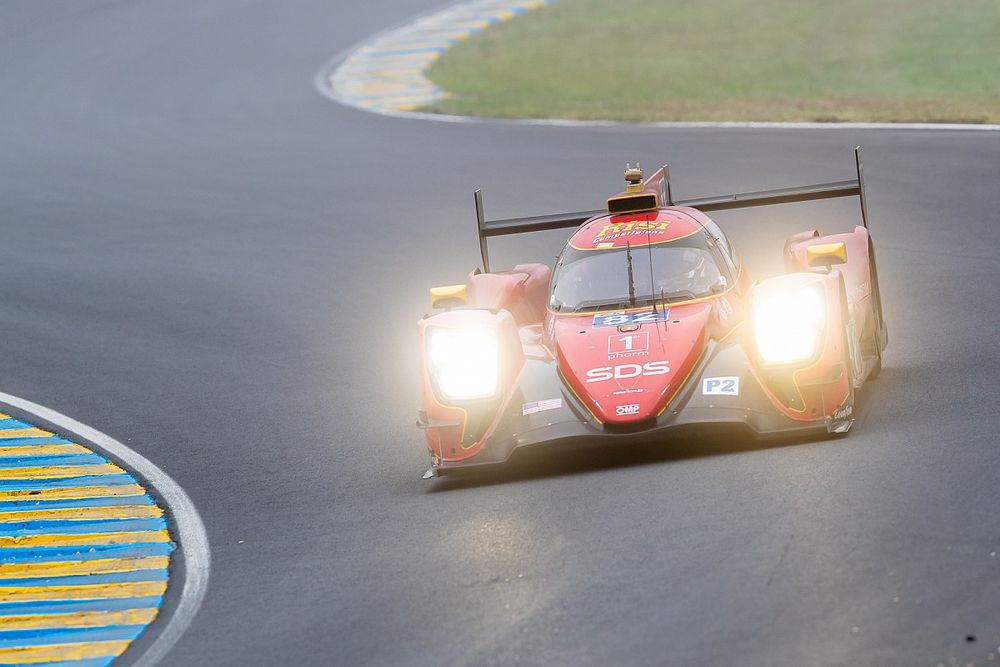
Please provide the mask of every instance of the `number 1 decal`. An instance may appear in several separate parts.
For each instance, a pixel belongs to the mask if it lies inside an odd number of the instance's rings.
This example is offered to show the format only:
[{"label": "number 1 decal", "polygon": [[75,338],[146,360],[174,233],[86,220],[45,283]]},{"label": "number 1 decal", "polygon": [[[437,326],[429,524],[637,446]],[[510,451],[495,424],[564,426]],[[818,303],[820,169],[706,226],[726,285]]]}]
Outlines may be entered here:
[{"label": "number 1 decal", "polygon": [[609,358],[618,358],[624,356],[644,356],[648,354],[649,344],[649,332],[644,332],[640,331],[638,332],[609,337],[608,342],[608,352]]}]

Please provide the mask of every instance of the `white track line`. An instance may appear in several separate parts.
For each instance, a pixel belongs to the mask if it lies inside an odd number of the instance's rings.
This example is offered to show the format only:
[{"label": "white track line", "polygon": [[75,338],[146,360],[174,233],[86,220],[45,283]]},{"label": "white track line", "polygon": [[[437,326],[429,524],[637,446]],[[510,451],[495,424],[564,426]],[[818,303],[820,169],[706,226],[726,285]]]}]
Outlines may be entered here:
[{"label": "white track line", "polygon": [[180,599],[166,625],[142,654],[132,664],[138,667],[150,667],[163,658],[191,624],[205,596],[210,570],[210,552],[206,530],[196,508],[181,486],[152,462],[115,439],[82,423],[44,406],[0,391],[0,402],[27,412],[68,432],[79,436],[120,459],[154,488],[156,493],[169,508],[179,539],[180,550],[184,559],[184,582]]},{"label": "white track line", "polygon": [[[440,122],[474,124],[492,124],[584,128],[710,129],[817,130],[881,130],[934,131],[980,131],[993,132],[1000,131],[1000,124],[922,123],[884,123],[830,122],[683,121],[631,122],[607,120],[543,119],[517,119],[452,115],[393,109],[382,106],[363,106],[346,99],[333,90],[331,80],[337,69],[355,54],[396,33],[406,31],[427,18],[446,13],[447,9],[437,11],[384,30],[345,50],[330,59],[314,76],[314,84],[318,92],[325,97],[342,105],[388,117],[415,119]],[[452,9],[460,8],[467,3],[463,2],[452,6]]]}]

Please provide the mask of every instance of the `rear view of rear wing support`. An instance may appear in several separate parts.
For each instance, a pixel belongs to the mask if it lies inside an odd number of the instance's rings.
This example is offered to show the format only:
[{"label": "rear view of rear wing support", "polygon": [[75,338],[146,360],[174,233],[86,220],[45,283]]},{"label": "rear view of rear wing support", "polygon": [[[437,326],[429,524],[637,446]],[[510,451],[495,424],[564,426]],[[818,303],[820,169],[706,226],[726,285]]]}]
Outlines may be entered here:
[{"label": "rear view of rear wing support", "polygon": [[578,227],[591,218],[606,214],[606,210],[602,209],[572,213],[488,221],[484,218],[482,191],[477,189],[474,194],[477,215],[479,239],[484,271],[490,272],[487,240],[492,237],[509,235],[522,233]]},{"label": "rear view of rear wing support", "polygon": [[[859,145],[855,150],[857,178],[848,180],[782,189],[673,201],[668,166],[658,170],[647,182],[647,186],[654,185],[665,205],[691,207],[706,212],[756,207],[855,196],[859,197],[863,225],[867,230],[869,223],[862,164],[862,151]],[[487,221],[484,214],[482,191],[477,189],[474,194],[478,227],[478,233],[484,271],[489,272],[488,238],[530,232],[579,227],[592,218],[608,214],[605,209],[601,209],[571,213]]]}]

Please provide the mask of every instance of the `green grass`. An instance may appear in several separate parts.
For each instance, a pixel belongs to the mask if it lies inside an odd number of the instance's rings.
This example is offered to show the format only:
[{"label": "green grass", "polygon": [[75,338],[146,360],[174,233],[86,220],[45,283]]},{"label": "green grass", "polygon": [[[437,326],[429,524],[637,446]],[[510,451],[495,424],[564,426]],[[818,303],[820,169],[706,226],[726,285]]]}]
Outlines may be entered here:
[{"label": "green grass", "polygon": [[907,122],[1000,122],[1000,0],[623,0],[564,0],[493,27],[449,50],[430,68],[429,77],[451,95],[428,110],[437,112],[506,117],[545,117],[632,120],[888,121]]}]

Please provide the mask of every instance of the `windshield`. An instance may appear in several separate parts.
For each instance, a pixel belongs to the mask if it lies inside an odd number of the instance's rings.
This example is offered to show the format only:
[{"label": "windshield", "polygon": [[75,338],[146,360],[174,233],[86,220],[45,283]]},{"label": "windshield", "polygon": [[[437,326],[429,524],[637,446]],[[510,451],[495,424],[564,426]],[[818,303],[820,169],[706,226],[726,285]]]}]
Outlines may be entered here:
[{"label": "windshield", "polygon": [[[579,250],[568,245],[559,259],[553,279],[550,306],[554,311],[577,311],[607,308],[619,309],[650,304],[655,298],[659,303],[686,300],[710,295],[724,288],[728,281],[720,269],[712,252],[706,248],[703,235],[699,234],[682,241],[683,245],[676,243],[613,249],[601,251]],[[630,289],[629,256],[633,284]]]}]

